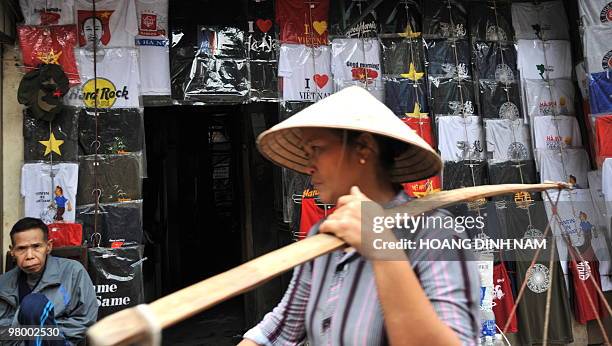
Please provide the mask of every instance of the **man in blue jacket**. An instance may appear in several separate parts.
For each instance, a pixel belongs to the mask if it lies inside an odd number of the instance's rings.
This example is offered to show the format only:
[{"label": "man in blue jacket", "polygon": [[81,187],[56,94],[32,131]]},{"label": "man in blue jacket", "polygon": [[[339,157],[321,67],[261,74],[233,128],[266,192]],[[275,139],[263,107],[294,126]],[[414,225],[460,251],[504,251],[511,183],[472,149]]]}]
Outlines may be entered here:
[{"label": "man in blue jacket", "polygon": [[53,242],[48,239],[48,228],[40,219],[25,218],[18,221],[10,231],[11,243],[10,251],[18,266],[0,276],[0,327],[17,326],[34,326],[58,327],[64,340],[60,341],[29,340],[27,344],[38,345],[42,344],[51,345],[73,345],[84,339],[86,329],[96,321],[98,309],[94,287],[84,267],[77,261],[50,256]]}]

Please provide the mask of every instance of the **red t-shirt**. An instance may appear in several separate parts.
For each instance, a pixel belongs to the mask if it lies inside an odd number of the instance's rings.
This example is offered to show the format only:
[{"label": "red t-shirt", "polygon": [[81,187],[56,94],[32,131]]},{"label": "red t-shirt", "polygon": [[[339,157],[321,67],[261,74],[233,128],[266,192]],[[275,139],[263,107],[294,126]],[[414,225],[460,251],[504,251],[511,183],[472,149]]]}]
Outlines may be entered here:
[{"label": "red t-shirt", "polygon": [[73,223],[56,223],[48,225],[49,233],[49,239],[53,239],[53,247],[80,246],[82,243],[83,232],[81,224]]},{"label": "red t-shirt", "polygon": [[321,205],[322,203],[317,202],[319,194],[318,190],[311,187],[309,187],[304,190],[302,197],[301,208],[300,224],[298,238],[300,240],[304,239],[308,233],[311,227],[324,217],[332,212],[335,208],[331,205]]},{"label": "red t-shirt", "polygon": [[402,184],[406,193],[412,197],[423,197],[431,193],[441,191],[441,181],[439,176],[434,176],[434,177],[410,183],[406,183]]},{"label": "red t-shirt", "polygon": [[328,22],[329,0],[282,0],[276,2],[276,21],[280,28],[280,41],[283,43],[294,43],[312,45],[326,45],[328,42]]},{"label": "red t-shirt", "polygon": [[68,78],[71,86],[80,84],[80,80],[75,58],[74,53],[74,49],[77,45],[77,31],[75,25],[48,26],[31,26],[23,25],[18,27],[19,45],[22,52],[23,60],[27,71],[29,72],[40,64],[59,64]]},{"label": "red t-shirt", "polygon": [[595,129],[597,141],[597,156],[601,158],[612,157],[612,115],[606,115],[595,118]]},{"label": "red t-shirt", "polygon": [[[493,275],[493,284],[494,288],[493,301],[493,311],[495,316],[496,324],[502,328],[506,323],[514,305],[514,301],[509,276],[503,263],[500,263],[494,266]],[[508,327],[508,332],[515,333],[518,331],[518,326],[516,314],[515,313]]]},{"label": "red t-shirt", "polygon": [[[573,301],[574,313],[576,319],[579,323],[584,324],[591,320],[595,320],[599,317],[602,318],[608,315],[605,305],[599,296],[595,285],[601,289],[599,266],[598,261],[584,261],[582,262],[570,261],[568,266],[571,276],[574,297]],[[590,297],[595,308],[594,310],[587,295]]]},{"label": "red t-shirt", "polygon": [[404,123],[408,125],[412,129],[422,138],[435,149],[435,143],[433,139],[431,123],[431,119],[427,116],[422,116],[420,117],[406,117],[402,119]]}]

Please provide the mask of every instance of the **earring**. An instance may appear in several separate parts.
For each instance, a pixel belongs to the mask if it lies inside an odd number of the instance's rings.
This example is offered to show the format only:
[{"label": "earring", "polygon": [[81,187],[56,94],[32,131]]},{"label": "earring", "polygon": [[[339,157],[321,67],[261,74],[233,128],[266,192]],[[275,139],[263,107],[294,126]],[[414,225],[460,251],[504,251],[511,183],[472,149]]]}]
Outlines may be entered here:
[{"label": "earring", "polygon": [[363,165],[364,164],[366,163],[366,160],[363,158],[362,157],[359,161],[359,163]]}]

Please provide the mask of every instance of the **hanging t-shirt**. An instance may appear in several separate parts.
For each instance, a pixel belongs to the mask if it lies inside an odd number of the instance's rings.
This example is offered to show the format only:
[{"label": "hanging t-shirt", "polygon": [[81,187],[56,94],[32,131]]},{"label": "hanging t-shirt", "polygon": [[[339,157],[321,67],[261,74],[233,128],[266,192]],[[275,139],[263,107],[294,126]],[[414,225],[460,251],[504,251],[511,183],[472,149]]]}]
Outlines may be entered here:
[{"label": "hanging t-shirt", "polygon": [[417,2],[381,2],[376,9],[377,14],[380,20],[381,33],[402,33],[411,38],[416,38],[421,36],[422,28],[422,20],[423,16],[422,7]]},{"label": "hanging t-shirt", "polygon": [[436,147],[432,134],[431,119],[427,114],[418,112],[418,103],[415,106],[415,112],[409,113],[404,116],[401,120],[412,129],[431,146],[434,148]]},{"label": "hanging t-shirt", "polygon": [[334,39],[332,42],[332,73],[336,91],[352,85],[357,85],[369,90],[379,101],[384,102],[384,88],[382,80],[380,40],[376,39]]},{"label": "hanging t-shirt", "polygon": [[481,79],[493,79],[499,82],[506,83],[512,83],[518,78],[517,67],[517,59],[516,48],[510,44],[504,44],[497,42],[477,42],[473,45],[476,64],[476,75]]},{"label": "hanging t-shirt", "polygon": [[562,0],[542,2],[538,4],[528,3],[512,3],[512,19],[516,37],[520,39],[560,40],[569,40],[568,20]]},{"label": "hanging t-shirt", "polygon": [[442,176],[443,190],[449,190],[468,187],[484,185],[486,180],[487,172],[487,166],[485,161],[460,161],[458,162],[448,161],[445,162]]},{"label": "hanging t-shirt", "polygon": [[315,47],[298,44],[282,44],[280,48],[278,70],[278,76],[283,78],[282,83],[282,96],[284,101],[306,101],[315,102],[328,96],[333,92],[333,83],[331,79],[331,50],[330,46],[321,46]]},{"label": "hanging t-shirt", "polygon": [[44,120],[34,118],[29,115],[27,109],[24,110],[23,126],[24,146],[24,161],[52,161],[56,162],[63,161],[77,161],[78,147],[78,117],[79,113],[78,109],[71,107],[63,107],[60,113],[56,115],[51,123]]},{"label": "hanging t-shirt", "polygon": [[612,157],[612,115],[602,116],[596,117],[595,122],[596,143],[597,153],[597,157]]},{"label": "hanging t-shirt", "polygon": [[[91,246],[96,246],[95,242],[100,241],[100,246],[113,248],[120,247],[138,245],[143,242],[142,214],[142,201],[132,201],[112,204],[100,204],[96,213],[96,205],[88,205],[77,208],[76,217],[78,222],[82,224],[85,241]],[[97,230],[99,237],[95,234]]]},{"label": "hanging t-shirt", "polygon": [[333,212],[335,208],[330,204],[324,204],[319,201],[319,192],[309,183],[302,195],[300,222],[298,237],[299,240],[304,239],[312,227],[323,218]]},{"label": "hanging t-shirt", "polygon": [[589,100],[591,112],[593,114],[605,113],[612,112],[612,75],[608,72],[601,72],[599,73],[594,73],[590,75],[589,84]]},{"label": "hanging t-shirt", "polygon": [[414,39],[398,38],[381,38],[383,50],[383,73],[387,75],[405,75],[405,78],[409,78],[413,80],[419,80],[424,77],[425,66],[424,63],[424,53],[422,41]]},{"label": "hanging t-shirt", "polygon": [[484,118],[497,118],[513,120],[523,117],[518,84],[513,83],[509,84],[504,83],[493,80],[484,80],[479,80],[480,104],[480,110]]},{"label": "hanging t-shirt", "polygon": [[76,106],[94,108],[96,95],[99,95],[97,104],[98,108],[138,108],[140,104],[139,96],[140,92],[140,78],[137,49],[132,48],[108,48],[97,52],[97,91],[95,93],[93,52],[85,49],[77,49],[76,51],[81,79],[83,83],[81,87],[72,88],[64,98],[66,103]]},{"label": "hanging t-shirt", "polygon": [[497,162],[509,161],[528,160],[532,159],[531,142],[529,132],[529,127],[520,119],[515,120],[501,119],[486,119],[485,124],[487,146],[487,150],[489,158]]},{"label": "hanging t-shirt", "polygon": [[328,22],[329,0],[322,0],[314,2],[310,2],[302,0],[288,0],[276,2],[276,22],[278,23],[280,31],[280,41],[283,43],[290,43],[314,45],[324,45],[328,44]]},{"label": "hanging t-shirt", "polygon": [[538,40],[518,40],[518,67],[521,71],[521,77],[524,79],[536,79],[540,80],[557,79],[572,79],[572,69],[573,65],[571,59],[570,42],[561,40],[540,41]]},{"label": "hanging t-shirt", "polygon": [[21,175],[21,193],[25,200],[25,207],[24,216],[38,218],[47,224],[51,224],[55,221],[75,222],[75,213],[79,166],[77,163],[60,163],[51,165],[47,163],[28,163],[23,165]]},{"label": "hanging t-shirt", "polygon": [[440,176],[434,176],[434,177],[414,182],[402,184],[404,190],[409,196],[418,198],[423,197],[436,192],[441,191],[441,181]]},{"label": "hanging t-shirt", "polygon": [[71,246],[81,246],[83,239],[83,228],[81,224],[75,223],[55,223],[48,225],[48,238],[53,241],[53,248],[57,248]]},{"label": "hanging t-shirt", "polygon": [[74,0],[19,0],[19,4],[24,18],[24,24],[29,25],[58,25],[75,24],[74,17]]},{"label": "hanging t-shirt", "polygon": [[80,166],[78,192],[78,200],[79,206],[96,203],[96,196],[92,193],[96,189],[100,189],[99,203],[112,203],[129,201],[141,199],[141,164],[138,156],[129,154],[124,154],[120,155],[110,155],[98,156],[97,162],[94,156],[80,156]]},{"label": "hanging t-shirt", "polygon": [[522,161],[514,162],[510,161],[490,164],[488,168],[490,183],[493,184],[533,184],[538,182],[536,176],[535,163],[532,159],[527,161]]},{"label": "hanging t-shirt", "polygon": [[440,116],[436,118],[438,131],[437,132],[439,141],[438,146],[441,154],[441,158],[445,161],[480,160],[485,160],[484,143],[484,133],[478,116]]},{"label": "hanging t-shirt", "polygon": [[464,115],[468,116],[476,114],[476,106],[473,86],[473,82],[469,80],[457,80],[450,78],[439,78],[429,77],[429,87],[431,99],[430,102],[430,113],[437,115]]},{"label": "hanging t-shirt", "polygon": [[169,50],[168,27],[168,0],[136,0],[136,10],[138,21],[138,34],[136,38],[136,44],[139,50],[141,89],[142,95],[170,95],[170,73]]},{"label": "hanging t-shirt", "polygon": [[538,80],[524,80],[524,84],[526,89],[526,98],[528,114],[530,116],[572,115],[575,115],[575,90],[572,80],[566,79],[557,79],[548,81]]},{"label": "hanging t-shirt", "polygon": [[586,60],[586,68],[590,73],[594,73],[608,71],[612,71],[612,44],[609,39],[612,34],[612,25],[598,25],[596,26],[589,26],[584,29],[584,35],[583,39],[584,45],[584,52]]},{"label": "hanging t-shirt", "polygon": [[251,100],[254,101],[260,100],[261,101],[267,100],[273,102],[278,102],[278,98],[279,94],[278,89],[278,65],[276,61],[255,61],[251,60],[249,63],[251,82],[250,88]]},{"label": "hanging t-shirt", "polygon": [[599,261],[580,261],[576,255],[576,260],[569,263],[569,269],[571,281],[574,293],[574,315],[578,323],[585,324],[589,321],[608,316],[608,313],[605,307],[605,303],[597,292],[601,287],[599,265]]},{"label": "hanging t-shirt", "polygon": [[589,97],[589,91],[588,93],[589,85],[589,75],[586,71],[585,63],[586,62],[582,61],[576,65],[575,68],[578,85],[580,91],[583,99],[588,101]]},{"label": "hanging t-shirt", "polygon": [[[407,79],[387,79],[384,81],[385,97],[385,105],[391,109],[398,117],[403,117],[407,114],[423,113],[427,113],[427,92],[426,94],[424,79],[418,81],[414,81]],[[418,109],[416,109],[416,104],[418,104]]]},{"label": "hanging t-shirt", "polygon": [[539,169],[542,181],[560,181],[573,183],[576,189],[588,189],[588,184],[587,171],[590,165],[587,153],[584,149],[566,149],[560,150],[537,150]]},{"label": "hanging t-shirt", "polygon": [[599,213],[602,216],[600,220],[602,223],[598,226],[605,228],[609,227],[608,223],[606,205],[605,197],[604,197],[602,185],[602,171],[600,170],[588,171],[588,176],[589,188],[593,202]]},{"label": "hanging t-shirt", "polygon": [[602,165],[602,190],[607,201],[612,201],[612,158],[606,158]]},{"label": "hanging t-shirt", "polygon": [[584,26],[588,26],[604,24],[608,25],[612,24],[612,2],[609,0],[579,0],[578,5],[580,12],[581,19]]},{"label": "hanging t-shirt", "polygon": [[[502,328],[505,326],[509,318],[514,305],[514,301],[509,277],[503,262],[494,266],[493,271],[493,311],[495,316],[496,324]],[[516,314],[514,314],[509,325],[507,332],[514,333],[518,331],[517,320]]]},{"label": "hanging t-shirt", "polygon": [[95,2],[96,10],[94,14],[92,0],[75,0],[79,40],[79,46],[93,46],[94,42],[101,47],[133,47],[135,35],[138,33],[138,25],[134,1],[116,0],[103,0]]},{"label": "hanging t-shirt", "polygon": [[357,18],[363,16],[361,20],[350,27],[341,29],[334,24],[334,29],[332,29],[333,36],[344,36],[348,38],[355,38],[376,37],[378,32],[378,18],[377,13],[373,10],[364,14],[363,12],[369,4],[367,2],[357,1],[349,1],[346,5],[343,15],[344,20],[348,23],[354,23]]},{"label": "hanging t-shirt", "polygon": [[428,64],[427,69],[429,76],[444,78],[454,78],[461,79],[470,78],[472,74],[470,61],[471,53],[470,46],[468,40],[457,40],[455,41],[443,39],[430,39],[425,41],[426,57]]},{"label": "hanging t-shirt", "polygon": [[509,4],[499,3],[492,3],[480,2],[470,4],[469,15],[471,30],[470,35],[475,39],[479,41],[514,41],[514,30],[512,26],[511,10]]},{"label": "hanging t-shirt", "polygon": [[77,43],[77,35],[76,26],[72,25],[48,26],[32,26],[22,25],[17,28],[20,49],[23,61],[27,72],[31,71],[40,64],[59,64],[68,78],[71,85],[76,85],[80,83],[79,74],[75,58],[74,49]]},{"label": "hanging t-shirt", "polygon": [[96,116],[93,110],[84,108],[80,110],[78,132],[78,141],[81,152],[85,155],[92,155],[96,153],[96,148],[95,141],[97,132],[97,136],[99,143],[98,154],[120,154],[143,151],[144,146],[144,119],[139,109],[129,108],[123,108],[99,110],[97,114],[97,131],[96,129]]},{"label": "hanging t-shirt", "polygon": [[558,150],[559,148],[578,147],[582,147],[582,140],[580,131],[576,117],[570,116],[543,116],[533,118],[533,124],[535,148],[539,150],[542,149]]},{"label": "hanging t-shirt", "polygon": [[455,0],[430,0],[423,3],[424,7],[424,18],[423,22],[427,24],[423,28],[423,34],[425,38],[467,38],[467,8],[463,2]]}]

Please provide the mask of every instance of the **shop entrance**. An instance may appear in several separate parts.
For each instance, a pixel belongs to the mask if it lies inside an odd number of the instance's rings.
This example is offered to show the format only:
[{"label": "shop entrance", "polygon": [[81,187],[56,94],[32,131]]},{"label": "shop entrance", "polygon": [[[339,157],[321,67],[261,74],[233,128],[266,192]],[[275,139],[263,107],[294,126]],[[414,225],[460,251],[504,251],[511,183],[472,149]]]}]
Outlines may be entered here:
[{"label": "shop entrance", "polygon": [[[154,107],[145,109],[146,154],[148,177],[144,183],[144,227],[150,238],[146,247],[148,263],[145,267],[145,278],[148,301],[152,300],[239,265],[242,261],[243,198],[242,175],[239,165],[241,161],[241,106],[213,107],[175,106],[171,107]],[[188,345],[215,345],[236,344],[233,336],[240,335],[244,327],[244,297],[237,297],[164,332],[164,343]]]}]

